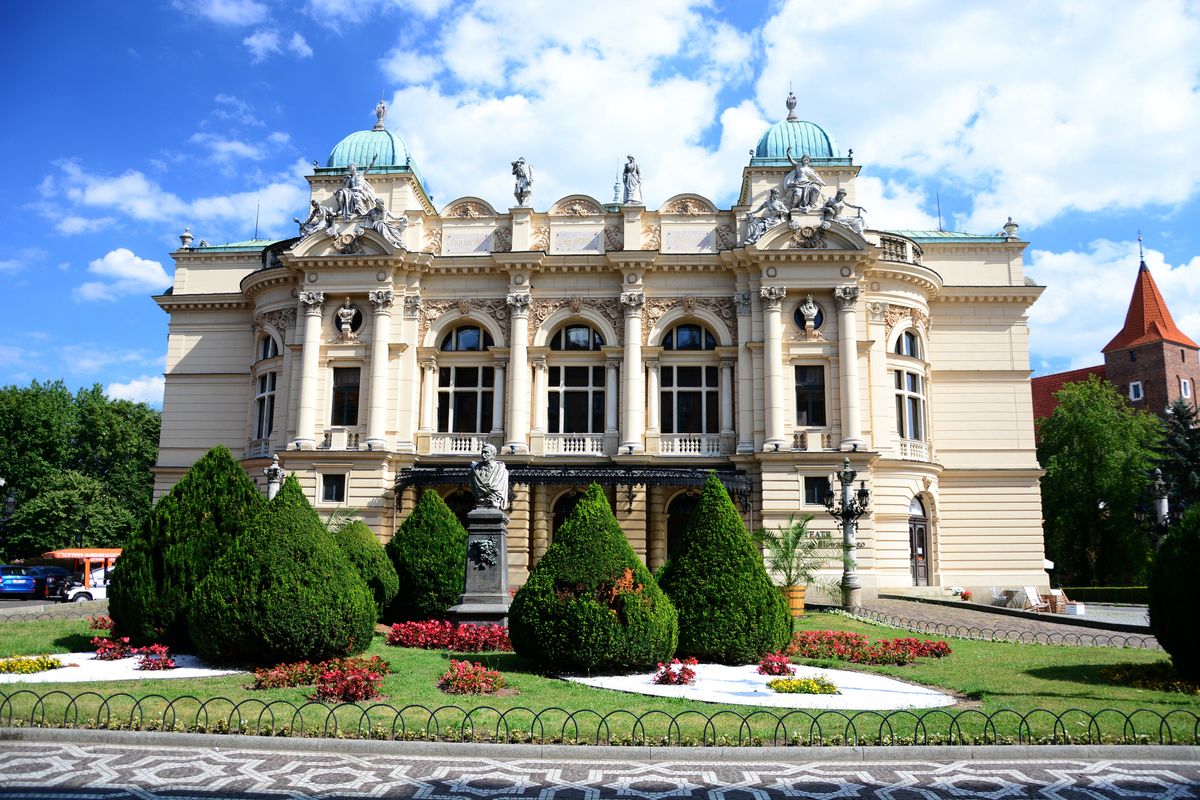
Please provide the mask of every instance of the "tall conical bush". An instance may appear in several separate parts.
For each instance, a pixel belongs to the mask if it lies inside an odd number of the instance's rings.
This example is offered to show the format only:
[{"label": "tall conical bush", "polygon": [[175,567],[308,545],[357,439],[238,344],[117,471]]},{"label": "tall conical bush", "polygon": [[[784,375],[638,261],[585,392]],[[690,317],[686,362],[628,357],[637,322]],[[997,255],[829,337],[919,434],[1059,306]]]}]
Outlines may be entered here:
[{"label": "tall conical bush", "polygon": [[458,603],[465,585],[467,533],[455,515],[435,490],[425,490],[415,507],[386,546],[386,553],[397,574],[399,587],[386,615],[390,619],[403,621],[444,618],[448,609]]},{"label": "tall conical bush", "polygon": [[784,647],[790,635],[790,621],[786,601],[767,575],[761,555],[754,545],[726,490],[714,473],[709,473],[701,499],[680,541],[678,549],[659,574],[659,583],[679,611],[679,655],[696,657],[700,660],[731,664],[751,663]]},{"label": "tall conical bush", "polygon": [[200,458],[168,493],[160,499],[138,533],[129,542],[115,565],[109,590],[109,607],[116,635],[129,636],[136,645],[158,640],[184,652],[192,648],[186,619],[196,586],[205,578],[214,563],[266,505],[262,494],[226,448],[217,446]]},{"label": "tall conical bush", "polygon": [[677,612],[628,543],[599,485],[592,484],[517,594],[510,610],[509,635],[518,654],[543,666],[567,671],[598,672],[651,667],[673,656],[678,635]]},{"label": "tall conical bush", "polygon": [[362,520],[355,520],[332,532],[332,536],[372,592],[377,611],[376,618],[380,619],[398,592],[399,584],[396,572],[383,547],[369,527]]},{"label": "tall conical bush", "polygon": [[1177,673],[1186,680],[1200,683],[1200,639],[1196,634],[1195,609],[1200,601],[1200,505],[1191,508],[1176,525],[1171,528],[1153,559],[1148,587],[1150,627],[1159,643],[1170,655]]}]

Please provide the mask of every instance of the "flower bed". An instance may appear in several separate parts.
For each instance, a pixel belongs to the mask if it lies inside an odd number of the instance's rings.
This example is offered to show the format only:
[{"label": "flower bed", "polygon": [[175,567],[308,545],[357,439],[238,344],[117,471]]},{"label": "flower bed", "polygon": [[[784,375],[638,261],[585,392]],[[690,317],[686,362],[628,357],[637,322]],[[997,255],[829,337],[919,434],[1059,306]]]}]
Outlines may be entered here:
[{"label": "flower bed", "polygon": [[327,668],[316,680],[316,691],[309,699],[316,701],[356,702],[374,699],[380,697],[379,688],[383,674],[360,667]]},{"label": "flower bed", "polygon": [[94,637],[90,642],[96,649],[95,659],[104,661],[124,659],[133,655],[135,649],[131,646],[129,637],[114,638],[110,637]]},{"label": "flower bed", "polygon": [[657,666],[658,670],[652,682],[659,685],[690,685],[695,683],[697,673],[691,668],[699,664],[695,657],[682,660],[674,659],[668,666],[660,662]]},{"label": "flower bed", "polygon": [[767,684],[769,688],[778,693],[797,694],[840,694],[838,687],[830,681],[822,676],[807,678],[779,678],[771,680]]},{"label": "flower bed", "polygon": [[925,657],[941,658],[952,653],[946,641],[919,640],[912,637],[880,640],[872,644],[865,636],[847,631],[802,631],[795,634],[785,653],[791,656],[814,659],[833,659],[872,665],[904,665]]},{"label": "flower bed", "polygon": [[139,649],[135,651],[140,656],[136,670],[167,670],[176,668],[176,664],[169,654],[169,649],[166,645],[154,644]]},{"label": "flower bed", "polygon": [[89,630],[111,630],[113,626],[113,622],[110,616],[104,615],[98,616],[88,616]]},{"label": "flower bed", "polygon": [[789,676],[794,674],[795,670],[791,663],[790,658],[787,653],[777,653],[769,654],[761,659],[758,665],[757,672],[760,674],[776,676]]},{"label": "flower bed", "polygon": [[287,688],[317,684],[323,675],[330,672],[350,672],[363,671],[376,674],[381,678],[391,673],[390,664],[378,656],[354,657],[333,659],[315,664],[305,661],[279,664],[271,668],[260,668],[254,672],[255,682],[247,688],[254,689],[264,689]]},{"label": "flower bed", "polygon": [[438,620],[395,623],[387,636],[387,645],[426,649],[442,649],[457,652],[512,651],[507,628],[496,624],[483,625],[461,624]]},{"label": "flower bed", "polygon": [[59,659],[51,656],[16,656],[8,658],[0,659],[0,673],[13,674],[31,674],[60,668],[64,665]]},{"label": "flower bed", "polygon": [[490,669],[477,662],[451,660],[449,669],[440,676],[437,685],[440,690],[449,694],[493,694],[506,687],[506,680],[498,671]]}]

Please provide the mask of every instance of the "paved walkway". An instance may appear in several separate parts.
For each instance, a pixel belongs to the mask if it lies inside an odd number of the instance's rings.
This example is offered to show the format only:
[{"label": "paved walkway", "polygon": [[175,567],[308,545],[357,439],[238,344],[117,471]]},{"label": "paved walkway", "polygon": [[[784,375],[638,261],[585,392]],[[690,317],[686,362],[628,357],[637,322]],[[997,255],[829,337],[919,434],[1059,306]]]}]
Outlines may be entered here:
[{"label": "paved walkway", "polygon": [[947,760],[920,748],[900,748],[875,760],[869,752],[840,760],[800,748],[780,757],[776,748],[766,757],[750,752],[699,751],[680,760],[644,760],[605,756],[601,749],[573,748],[562,758],[494,757],[468,745],[417,755],[403,743],[333,742],[305,751],[286,741],[262,743],[229,737],[227,747],[158,746],[150,733],[135,744],[0,741],[0,797],[57,800],[91,798],[294,798],[298,800],[379,796],[466,800],[598,800],[602,798],[699,798],[729,800],[779,798],[887,798],[891,800],[957,798],[1059,798],[1063,800],[1106,800],[1110,798],[1200,798],[1200,765],[1194,748],[1155,748],[1150,759],[1141,760],[1138,747],[1099,757],[1081,749],[1076,756],[1037,757],[1037,748],[1008,748],[1012,753],[977,756],[964,747]]},{"label": "paved walkway", "polygon": [[894,624],[902,624],[895,618],[925,622],[923,629],[931,633],[940,632],[946,635],[961,634],[970,638],[989,638],[1103,646],[1159,647],[1151,634],[1139,634],[1095,628],[1087,628],[1050,621],[1052,617],[1034,619],[991,613],[966,603],[952,606],[903,600],[885,599],[873,599],[864,604],[868,610],[892,618]]}]

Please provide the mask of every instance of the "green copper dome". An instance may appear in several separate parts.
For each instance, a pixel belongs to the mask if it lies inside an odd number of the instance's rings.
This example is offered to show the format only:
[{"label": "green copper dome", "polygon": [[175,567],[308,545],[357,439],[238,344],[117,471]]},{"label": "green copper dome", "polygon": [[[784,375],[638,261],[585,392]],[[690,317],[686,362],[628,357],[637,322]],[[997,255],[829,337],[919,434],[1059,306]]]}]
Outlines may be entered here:
[{"label": "green copper dome", "polygon": [[373,130],[360,131],[350,134],[340,141],[333,149],[326,164],[327,168],[347,167],[352,163],[360,167],[369,165],[374,157],[376,167],[401,166],[411,166],[411,157],[403,139],[398,135],[385,129],[377,128]]},{"label": "green copper dome", "polygon": [[817,124],[797,118],[794,113],[796,103],[794,95],[789,94],[787,105],[789,113],[788,118],[768,128],[759,139],[751,159],[751,166],[789,166],[787,154],[790,147],[792,158],[799,160],[801,156],[808,155],[815,163],[825,159],[842,159],[840,151],[835,138]]}]

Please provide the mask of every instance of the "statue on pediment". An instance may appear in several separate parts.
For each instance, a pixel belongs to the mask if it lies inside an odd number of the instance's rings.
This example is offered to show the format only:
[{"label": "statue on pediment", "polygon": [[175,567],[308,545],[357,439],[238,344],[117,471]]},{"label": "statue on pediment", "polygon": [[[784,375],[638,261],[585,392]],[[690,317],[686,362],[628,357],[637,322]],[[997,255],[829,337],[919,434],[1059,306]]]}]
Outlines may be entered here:
[{"label": "statue on pediment", "polygon": [[310,201],[310,212],[304,222],[293,216],[293,221],[299,225],[299,232],[302,237],[324,230],[332,231],[333,215],[329,209],[320,205],[315,199]]},{"label": "statue on pediment", "polygon": [[407,217],[394,215],[387,209],[383,199],[376,198],[373,205],[366,214],[366,222],[359,226],[359,231],[372,230],[380,234],[388,243],[397,248],[404,249],[403,236],[408,223]]},{"label": "statue on pediment", "polygon": [[623,204],[642,205],[642,182],[640,168],[633,155],[627,155],[627,162],[624,166],[623,176],[624,190]]},{"label": "statue on pediment", "polygon": [[348,173],[343,180],[343,187],[337,190],[334,195],[336,210],[347,222],[353,217],[365,215],[373,205],[377,197],[366,176],[375,163],[376,158],[372,157],[371,162],[362,172],[358,172],[355,163],[349,164]]},{"label": "statue on pediment", "polygon": [[811,166],[811,158],[805,153],[798,162],[792,158],[792,151],[790,147],[786,151],[787,157],[793,168],[785,178],[784,185],[785,189],[788,193],[788,204],[789,208],[807,211],[816,207],[820,200],[820,189],[826,184]]},{"label": "statue on pediment", "polygon": [[[846,188],[839,188],[833,197],[828,199],[821,208],[822,219],[821,228],[827,230],[831,223],[837,223],[851,229],[861,237],[863,234],[865,223],[863,216],[867,209],[844,201],[847,194]],[[844,208],[852,208],[858,211],[857,215],[853,217],[844,216]]]},{"label": "statue on pediment", "polygon": [[772,188],[767,199],[758,207],[749,213],[746,218],[749,225],[744,244],[751,244],[756,242],[771,228],[779,224],[787,217],[789,212],[787,206],[779,198],[779,189]]}]

